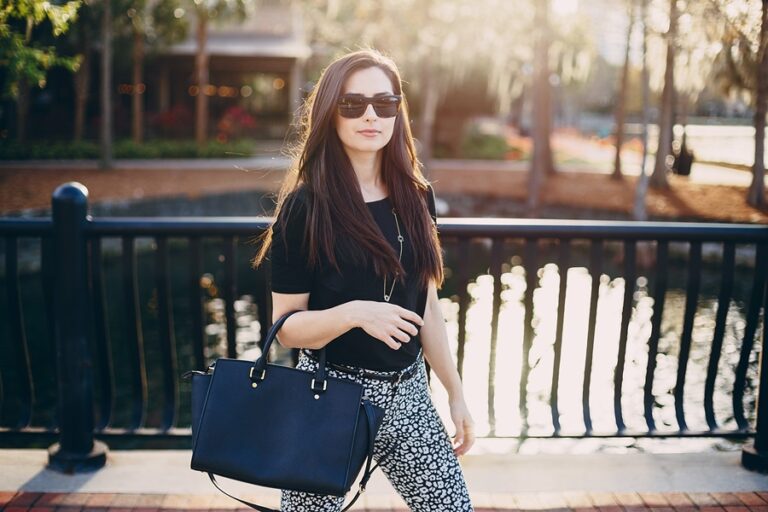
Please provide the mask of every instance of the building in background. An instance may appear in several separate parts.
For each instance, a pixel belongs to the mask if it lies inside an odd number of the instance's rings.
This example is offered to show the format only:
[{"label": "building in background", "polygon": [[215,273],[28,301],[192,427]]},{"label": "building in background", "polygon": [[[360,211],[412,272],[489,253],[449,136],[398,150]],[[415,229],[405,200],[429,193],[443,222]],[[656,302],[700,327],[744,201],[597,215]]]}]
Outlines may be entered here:
[{"label": "building in background", "polygon": [[[206,51],[209,55],[209,87],[203,92],[209,95],[209,136],[221,138],[222,133],[227,133],[227,125],[238,124],[242,127],[244,136],[269,139],[282,139],[302,96],[303,72],[304,64],[311,51],[305,39],[301,11],[295,3],[275,0],[260,2],[255,11],[242,21],[211,22]],[[150,136],[192,136],[194,113],[195,95],[199,93],[195,78],[195,58],[197,47],[195,31],[196,22],[193,10],[188,10],[190,31],[187,40],[163,50],[156,56],[147,72],[147,105]],[[124,100],[126,109],[130,102],[129,96]],[[174,124],[180,117],[188,121]]]}]

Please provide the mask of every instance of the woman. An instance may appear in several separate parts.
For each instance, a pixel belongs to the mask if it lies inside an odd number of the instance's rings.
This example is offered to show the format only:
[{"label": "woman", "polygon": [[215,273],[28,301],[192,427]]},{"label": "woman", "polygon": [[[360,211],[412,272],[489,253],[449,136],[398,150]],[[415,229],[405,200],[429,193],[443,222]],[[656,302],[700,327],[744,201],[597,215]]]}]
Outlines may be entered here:
[{"label": "woman", "polygon": [[[473,423],[449,349],[445,326],[437,296],[437,283],[443,285],[442,252],[437,233],[433,190],[421,172],[416,155],[399,73],[393,62],[374,50],[363,50],[347,54],[328,65],[303,107],[297,165],[289,174],[279,194],[274,221],[253,264],[258,266],[270,251],[273,322],[289,310],[302,310],[286,319],[277,336],[283,347],[300,348],[297,368],[310,371],[317,369],[316,351],[325,346],[329,375],[362,383],[365,397],[387,411],[375,441],[374,457],[393,486],[413,511],[445,512],[473,510],[457,455],[465,454],[474,442]],[[340,511],[345,498],[282,490],[282,511]],[[455,427],[455,447],[432,403],[423,356],[448,391],[451,417]]]}]

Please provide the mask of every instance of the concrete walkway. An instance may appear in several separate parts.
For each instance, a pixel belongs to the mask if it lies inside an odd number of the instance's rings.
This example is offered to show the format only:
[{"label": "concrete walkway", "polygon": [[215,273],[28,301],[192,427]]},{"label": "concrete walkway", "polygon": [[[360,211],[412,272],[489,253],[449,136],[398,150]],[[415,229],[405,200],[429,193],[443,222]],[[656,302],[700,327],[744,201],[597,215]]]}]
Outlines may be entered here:
[{"label": "concrete walkway", "polygon": [[[750,472],[740,466],[740,451],[684,453],[559,454],[555,453],[518,454],[492,452],[482,447],[484,440],[478,440],[478,454],[462,456],[461,462],[475,508],[502,510],[608,508],[615,512],[624,508],[634,510],[651,509],[655,512],[671,512],[672,508],[707,508],[708,512],[768,512],[768,475]],[[29,510],[54,510],[40,507],[47,499],[70,510],[119,510],[243,508],[240,504],[217,491],[206,474],[188,469],[191,454],[188,450],[156,451],[110,451],[107,466],[96,472],[68,475],[46,469],[47,454],[45,450],[0,450],[0,506],[14,497],[26,503]],[[381,471],[376,470],[366,491],[351,510],[407,510],[406,504],[394,490]],[[279,491],[219,478],[220,485],[230,493],[269,507],[279,507]],[[7,505],[5,510],[28,510]]]}]

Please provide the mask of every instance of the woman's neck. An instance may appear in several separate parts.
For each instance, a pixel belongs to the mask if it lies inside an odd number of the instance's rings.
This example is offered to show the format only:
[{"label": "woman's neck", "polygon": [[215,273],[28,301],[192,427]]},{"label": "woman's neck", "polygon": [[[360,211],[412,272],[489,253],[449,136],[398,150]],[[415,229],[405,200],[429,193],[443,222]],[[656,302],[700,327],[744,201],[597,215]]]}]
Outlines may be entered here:
[{"label": "woman's neck", "polygon": [[361,188],[367,191],[379,191],[383,190],[383,183],[381,179],[381,151],[373,152],[347,153]]}]

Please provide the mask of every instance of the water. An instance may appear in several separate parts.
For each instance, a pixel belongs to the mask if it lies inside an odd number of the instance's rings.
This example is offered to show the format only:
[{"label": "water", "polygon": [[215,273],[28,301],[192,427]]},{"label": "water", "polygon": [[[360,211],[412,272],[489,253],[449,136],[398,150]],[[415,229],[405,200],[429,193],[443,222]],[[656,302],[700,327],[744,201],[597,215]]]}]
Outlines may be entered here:
[{"label": "water", "polygon": [[[519,397],[523,342],[525,275],[522,267],[514,267],[511,272],[502,275],[503,290],[496,353],[495,392],[496,436],[518,436],[521,428]],[[562,433],[583,433],[582,400],[583,372],[586,351],[591,277],[585,268],[570,268],[568,274],[558,399]],[[540,272],[540,287],[534,291],[534,337],[529,356],[528,405],[530,434],[546,435],[553,431],[549,401],[554,361],[554,344],[560,275],[555,265],[547,264]],[[617,356],[623,294],[626,284],[622,278],[601,275],[589,402],[595,432],[616,431],[613,405],[613,379]],[[473,300],[467,314],[468,321],[464,368],[464,386],[479,436],[490,432],[488,393],[493,277],[484,274],[468,287]],[[643,391],[647,361],[647,340],[650,334],[653,300],[641,276],[629,325],[622,402],[625,422],[629,430],[643,431],[647,428],[643,415]],[[673,396],[685,296],[682,290],[674,289],[667,293],[654,390],[657,401],[655,416],[659,430],[674,431],[676,426]],[[685,391],[686,418],[691,429],[706,429],[703,406],[704,384],[716,309],[716,297],[701,297],[696,317]],[[715,397],[715,412],[725,427],[734,427],[730,397],[744,326],[744,307],[738,300],[731,302]],[[458,326],[458,303],[443,298],[441,302],[454,352],[457,348]],[[756,385],[756,359],[753,352],[750,377],[751,389]],[[754,405],[753,397],[748,397],[750,413]]]},{"label": "water", "polygon": [[[750,166],[754,164],[755,140],[755,130],[753,126],[745,125],[732,125],[698,124],[686,124],[686,143],[689,150],[693,151],[696,160],[702,162],[718,162]],[[658,140],[658,126],[652,123],[649,127],[649,150],[655,153]],[[642,125],[629,123],[626,128],[632,136],[640,136]],[[675,138],[678,142],[682,140],[683,129],[682,125],[676,125],[674,129]],[[608,120],[608,124],[603,123],[603,132],[612,125],[612,120]]]}]

